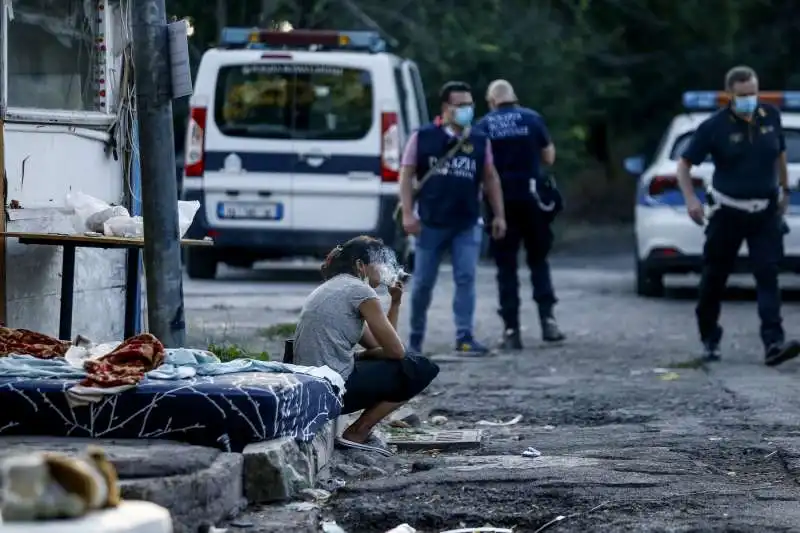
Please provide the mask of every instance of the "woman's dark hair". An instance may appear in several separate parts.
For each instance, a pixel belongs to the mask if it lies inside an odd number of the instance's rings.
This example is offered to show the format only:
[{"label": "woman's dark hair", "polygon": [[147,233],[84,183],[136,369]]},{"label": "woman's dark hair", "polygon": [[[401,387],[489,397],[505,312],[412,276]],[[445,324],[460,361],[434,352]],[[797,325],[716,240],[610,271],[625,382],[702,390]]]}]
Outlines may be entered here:
[{"label": "woman's dark hair", "polygon": [[341,274],[356,274],[356,262],[360,261],[365,265],[369,264],[371,255],[376,252],[380,252],[386,247],[382,240],[366,236],[360,236],[349,240],[343,244],[336,246],[327,256],[321,267],[322,277],[326,280]]}]

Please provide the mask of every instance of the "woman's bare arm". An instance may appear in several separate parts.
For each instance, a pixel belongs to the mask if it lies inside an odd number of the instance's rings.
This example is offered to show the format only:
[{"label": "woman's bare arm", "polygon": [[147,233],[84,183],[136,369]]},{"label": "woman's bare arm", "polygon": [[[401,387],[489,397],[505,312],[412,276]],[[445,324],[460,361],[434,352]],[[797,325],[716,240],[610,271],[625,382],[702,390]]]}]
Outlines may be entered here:
[{"label": "woman's bare arm", "polygon": [[376,348],[381,348],[371,331],[368,325],[365,325],[363,333],[359,344],[368,350]]},{"label": "woman's bare arm", "polygon": [[383,311],[379,300],[375,299],[371,299],[363,302],[359,305],[359,310],[377,344],[383,351],[384,358],[391,359],[402,359],[406,351],[398,334]]}]

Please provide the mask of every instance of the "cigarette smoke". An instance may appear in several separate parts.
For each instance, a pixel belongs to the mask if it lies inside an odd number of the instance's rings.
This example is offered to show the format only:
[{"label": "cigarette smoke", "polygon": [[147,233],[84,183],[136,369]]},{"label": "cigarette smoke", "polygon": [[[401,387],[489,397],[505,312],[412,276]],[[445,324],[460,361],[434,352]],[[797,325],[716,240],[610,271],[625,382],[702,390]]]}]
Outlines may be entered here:
[{"label": "cigarette smoke", "polygon": [[380,284],[389,287],[392,286],[407,275],[398,262],[395,252],[387,246],[384,246],[379,249],[370,251],[370,264],[374,264],[380,274]]}]

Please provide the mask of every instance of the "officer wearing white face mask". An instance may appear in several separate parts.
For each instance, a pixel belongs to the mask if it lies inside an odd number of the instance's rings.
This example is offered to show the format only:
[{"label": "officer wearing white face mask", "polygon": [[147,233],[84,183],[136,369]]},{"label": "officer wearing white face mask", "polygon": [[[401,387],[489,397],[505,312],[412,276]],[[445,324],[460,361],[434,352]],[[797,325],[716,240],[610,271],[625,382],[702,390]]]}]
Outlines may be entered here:
[{"label": "officer wearing white face mask", "polygon": [[[800,355],[800,343],[786,340],[782,324],[780,292],[778,281],[779,265],[783,255],[784,214],[787,207],[790,193],[784,137],[779,109],[758,101],[758,79],[752,68],[741,66],[730,70],[725,77],[725,88],[730,98],[730,105],[716,112],[699,126],[678,164],[678,180],[687,205],[688,214],[695,223],[705,226],[706,241],[703,252],[703,266],[696,312],[698,328],[704,348],[704,358],[709,361],[720,360],[719,347],[723,331],[719,324],[721,302],[728,278],[734,269],[742,243],[747,242],[750,261],[757,288],[758,310],[761,322],[760,334],[765,350],[765,364],[774,366]],[[707,193],[708,215],[696,193],[690,174],[691,166],[703,163],[709,157],[715,166],[712,184]]]}]

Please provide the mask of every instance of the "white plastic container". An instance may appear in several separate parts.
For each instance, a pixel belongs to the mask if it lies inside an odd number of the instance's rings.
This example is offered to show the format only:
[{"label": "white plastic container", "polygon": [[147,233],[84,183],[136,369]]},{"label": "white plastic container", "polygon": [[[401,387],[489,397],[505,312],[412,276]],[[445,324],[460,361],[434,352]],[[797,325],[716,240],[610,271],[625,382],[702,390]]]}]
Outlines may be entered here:
[{"label": "white plastic container", "polygon": [[68,520],[33,522],[1,523],[0,532],[7,533],[172,533],[172,523],[170,513],[164,508],[150,502],[138,501],[123,501],[118,508],[95,512],[80,519]]}]

